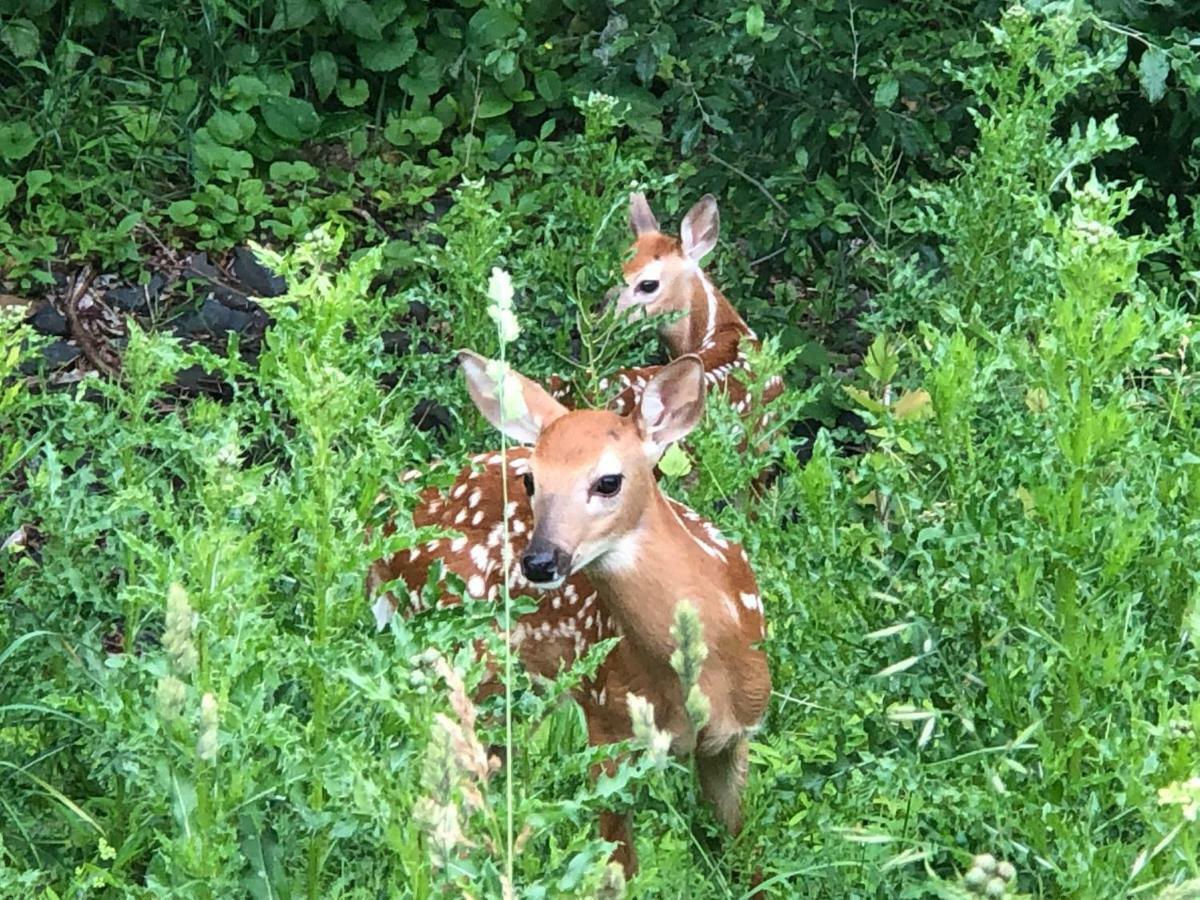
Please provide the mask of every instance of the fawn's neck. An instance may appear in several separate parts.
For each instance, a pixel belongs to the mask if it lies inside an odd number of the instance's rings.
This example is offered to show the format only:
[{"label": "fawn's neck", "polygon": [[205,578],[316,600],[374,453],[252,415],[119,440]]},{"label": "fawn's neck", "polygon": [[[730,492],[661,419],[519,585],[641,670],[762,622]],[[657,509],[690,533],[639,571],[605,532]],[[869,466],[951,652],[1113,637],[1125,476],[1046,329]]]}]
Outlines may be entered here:
[{"label": "fawn's neck", "polygon": [[724,585],[724,565],[703,550],[692,537],[661,493],[655,488],[637,526],[620,540],[617,546],[589,567],[588,575],[609,611],[628,637],[655,661],[666,665],[675,645],[670,633],[677,603],[684,599],[698,606],[703,605],[706,597],[720,595]]},{"label": "fawn's neck", "polygon": [[687,280],[689,294],[688,315],[669,325],[663,330],[663,338],[673,358],[689,353],[699,352],[709,347],[715,334],[732,329],[752,338],[753,333],[722,293],[699,267],[693,265],[692,277]]}]

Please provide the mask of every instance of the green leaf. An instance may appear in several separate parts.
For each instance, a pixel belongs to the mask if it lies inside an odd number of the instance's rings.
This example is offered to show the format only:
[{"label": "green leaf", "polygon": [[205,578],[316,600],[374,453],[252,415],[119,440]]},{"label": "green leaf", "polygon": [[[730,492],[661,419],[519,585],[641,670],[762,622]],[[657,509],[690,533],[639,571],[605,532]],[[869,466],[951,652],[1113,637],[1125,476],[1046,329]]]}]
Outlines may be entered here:
[{"label": "green leaf", "polygon": [[17,121],[9,124],[0,125],[0,157],[13,161],[22,159],[29,155],[37,144],[37,138],[32,128],[27,122]]},{"label": "green leaf", "polygon": [[556,102],[562,96],[562,84],[561,79],[555,71],[547,69],[538,71],[535,75],[535,85],[539,95],[548,102]]},{"label": "green leaf", "polygon": [[369,41],[379,41],[383,38],[381,25],[370,5],[362,0],[348,0],[338,14],[338,21],[345,29],[358,38]]},{"label": "green leaf", "polygon": [[1149,102],[1156,103],[1164,96],[1166,80],[1170,72],[1170,66],[1169,59],[1164,51],[1156,47],[1150,47],[1143,54],[1139,63],[1138,72],[1141,89]]},{"label": "green leaf", "polygon": [[16,191],[16,186],[14,182],[4,176],[0,176],[0,210],[4,209],[15,199]]},{"label": "green leaf", "polygon": [[351,108],[355,108],[364,104],[369,97],[369,86],[365,79],[358,78],[352,82],[348,79],[339,79],[337,86],[337,98],[344,105]]},{"label": "green leaf", "polygon": [[406,121],[405,125],[420,144],[427,146],[433,144],[439,140],[443,132],[443,126],[440,120],[432,115],[423,115]]},{"label": "green leaf", "polygon": [[399,31],[392,39],[385,41],[359,43],[357,47],[360,60],[368,70],[379,72],[389,72],[401,67],[411,59],[417,49],[417,39],[413,30],[408,27]]},{"label": "green leaf", "polygon": [[261,106],[264,122],[273,133],[286,140],[297,143],[314,134],[319,124],[319,117],[310,103],[304,99],[282,96],[272,96],[263,100]]},{"label": "green leaf", "polygon": [[0,39],[18,59],[28,59],[37,55],[40,48],[40,34],[38,28],[27,18],[16,18],[6,23],[0,33]]},{"label": "green leaf", "polygon": [[225,95],[235,109],[242,111],[246,111],[257,106],[262,97],[269,92],[266,84],[257,77],[246,75],[238,75],[231,78],[226,87]]},{"label": "green leaf", "polygon": [[894,76],[885,76],[877,85],[874,94],[874,105],[878,108],[889,108],[895,103],[899,95],[899,82]]},{"label": "green leaf", "polygon": [[663,474],[672,477],[681,477],[689,473],[692,468],[692,463],[686,452],[682,450],[678,444],[671,444],[661,458],[658,465]]},{"label": "green leaf", "polygon": [[44,169],[34,169],[26,173],[26,195],[27,199],[32,197],[53,180],[52,173]]},{"label": "green leaf", "polygon": [[254,119],[247,113],[243,112],[233,113],[223,110],[217,110],[210,118],[206,124],[209,133],[217,142],[228,145],[236,145],[243,142],[253,135],[255,128]]},{"label": "green leaf", "polygon": [[757,4],[753,4],[746,11],[745,25],[747,34],[752,37],[761,37],[764,31],[765,17],[763,9]]},{"label": "green leaf", "polygon": [[506,11],[484,7],[476,12],[471,18],[468,27],[469,37],[476,42],[486,45],[499,43],[516,32],[519,26],[518,20]]},{"label": "green leaf", "polygon": [[166,210],[167,215],[174,223],[182,225],[194,225],[199,218],[195,215],[196,203],[191,200],[178,200],[169,204]]},{"label": "green leaf", "polygon": [[502,116],[512,108],[513,102],[497,90],[493,89],[489,91],[485,91],[479,102],[476,115],[480,119],[487,119]]},{"label": "green leaf", "polygon": [[314,53],[309,62],[310,73],[319,98],[322,102],[327,99],[334,89],[337,81],[338,68],[332,53],[328,51],[322,50]]},{"label": "green leaf", "polygon": [[276,7],[275,16],[269,28],[273,31],[286,30],[303,28],[312,22],[321,10],[317,0],[283,0]]}]

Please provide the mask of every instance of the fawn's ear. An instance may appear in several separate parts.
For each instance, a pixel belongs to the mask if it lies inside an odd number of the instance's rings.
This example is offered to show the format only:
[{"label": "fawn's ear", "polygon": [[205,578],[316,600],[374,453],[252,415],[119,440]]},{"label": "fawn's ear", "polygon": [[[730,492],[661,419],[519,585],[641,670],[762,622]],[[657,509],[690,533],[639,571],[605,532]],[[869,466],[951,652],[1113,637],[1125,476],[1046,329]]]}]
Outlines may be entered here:
[{"label": "fawn's ear", "polygon": [[660,231],[660,226],[653,213],[644,194],[640,192],[630,193],[630,212],[629,217],[632,230],[636,237],[645,233]]},{"label": "fawn's ear", "polygon": [[498,361],[487,359],[468,350],[460,350],[456,356],[463,370],[471,398],[484,417],[495,427],[514,440],[528,444],[535,443],[542,430],[552,421],[567,412],[566,407],[556,401],[542,387]]},{"label": "fawn's ear", "polygon": [[647,384],[642,394],[636,422],[650,458],[656,462],[669,445],[687,435],[699,422],[703,414],[705,395],[705,373],[703,364],[698,356],[690,354],[680,357],[663,367]]},{"label": "fawn's ear", "polygon": [[689,211],[682,222],[680,234],[683,251],[692,261],[698,262],[715,248],[719,234],[719,215],[716,198],[711,194],[706,194]]}]

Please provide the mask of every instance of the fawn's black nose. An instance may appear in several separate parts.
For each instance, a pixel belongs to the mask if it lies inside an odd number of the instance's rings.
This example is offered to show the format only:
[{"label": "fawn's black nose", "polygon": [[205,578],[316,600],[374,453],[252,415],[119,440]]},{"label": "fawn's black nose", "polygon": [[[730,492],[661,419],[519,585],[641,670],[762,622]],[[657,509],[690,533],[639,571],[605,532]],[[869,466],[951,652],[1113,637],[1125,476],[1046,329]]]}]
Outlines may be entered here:
[{"label": "fawn's black nose", "polygon": [[527,580],[533,583],[544,583],[553,581],[565,574],[560,572],[560,566],[563,561],[563,554],[556,548],[532,547],[521,557],[521,566],[522,572]]}]

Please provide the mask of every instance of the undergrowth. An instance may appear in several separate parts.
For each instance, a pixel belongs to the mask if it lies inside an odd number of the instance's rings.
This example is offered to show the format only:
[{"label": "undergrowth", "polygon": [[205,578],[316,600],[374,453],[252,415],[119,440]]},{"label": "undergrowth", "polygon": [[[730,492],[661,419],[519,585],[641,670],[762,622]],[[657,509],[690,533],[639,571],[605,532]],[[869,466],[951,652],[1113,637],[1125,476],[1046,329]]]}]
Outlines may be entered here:
[{"label": "undergrowth", "polygon": [[[631,134],[628,105],[581,93],[579,134],[520,136],[485,180],[461,179],[467,147],[428,165],[377,160],[378,202],[421,203],[448,190],[449,211],[405,240],[363,240],[331,206],[342,203],[300,164],[236,183],[246,199],[278,193],[287,247],[262,256],[289,280],[258,358],[224,355],[132,327],[119,381],[93,375],[61,391],[16,376],[38,339],[6,320],[0,362],[0,889],[8,897],[497,897],[546,897],[620,897],[595,815],[616,802],[635,807],[642,869],[628,896],[751,897],[754,871],[763,895],[784,897],[1181,896],[1196,890],[1200,761],[1200,457],[1196,453],[1195,225],[1144,184],[1110,175],[1132,144],[1119,119],[1077,120],[1075,99],[1112,85],[1126,63],[1123,39],[1077,4],[1036,4],[997,16],[954,65],[978,138],[923,178],[883,168],[856,267],[878,290],[844,316],[854,323],[832,373],[795,278],[766,288],[735,238],[753,225],[734,203],[722,207],[722,246],[707,269],[766,341],[755,367],[789,378],[778,421],[760,439],[778,477],[752,503],[738,419],[718,397],[664,486],[745,544],[764,595],[775,696],[752,750],[744,832],[724,837],[681,765],[645,753],[596,782],[587,771],[613,749],[589,750],[569,688],[600,660],[596,653],[549,685],[513,671],[507,695],[475,706],[476,640],[503,656],[493,605],[474,604],[397,619],[377,635],[362,587],[371,560],[428,539],[405,516],[424,484],[447,484],[466,455],[497,443],[472,414],[450,360],[456,347],[497,352],[528,375],[566,374],[583,393],[614,367],[646,361],[651,334],[611,318],[599,301],[619,277],[628,191],[648,189],[665,225],[704,187],[689,162],[662,176],[661,148]],[[180,400],[166,389],[178,369],[195,362],[228,382],[232,398]],[[499,343],[488,305],[488,272],[509,271],[521,332]],[[383,336],[419,302],[430,311],[406,357],[388,354]],[[799,437],[833,395],[863,426],[820,428],[810,446]],[[455,412],[448,434],[413,430],[409,412],[430,399]],[[192,194],[173,210],[198,232],[230,226]],[[759,41],[775,28],[774,13],[753,5],[736,20]],[[401,510],[395,535],[381,536],[379,494]],[[435,127],[418,116],[393,127],[415,141]],[[878,84],[876,100],[894,102],[903,80]],[[505,771],[484,748],[509,743]],[[1156,229],[1143,227],[1147,202],[1159,210]],[[344,103],[360,88],[333,82]],[[513,597],[514,615],[537,601]]]}]

